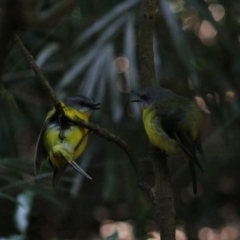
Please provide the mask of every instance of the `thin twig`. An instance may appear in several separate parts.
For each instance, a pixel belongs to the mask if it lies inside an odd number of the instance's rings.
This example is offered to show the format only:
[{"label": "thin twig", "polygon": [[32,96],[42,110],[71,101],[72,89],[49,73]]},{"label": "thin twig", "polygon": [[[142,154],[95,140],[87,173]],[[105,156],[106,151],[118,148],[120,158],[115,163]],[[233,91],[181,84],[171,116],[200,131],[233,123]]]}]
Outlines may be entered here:
[{"label": "thin twig", "polygon": [[137,159],[132,152],[128,147],[125,141],[119,137],[110,132],[106,129],[99,126],[99,125],[84,121],[79,119],[80,120],[71,120],[73,123],[80,126],[88,129],[96,134],[101,137],[106,139],[107,140],[113,142],[117,145],[125,152],[133,166],[135,170],[138,175],[140,174],[140,171],[137,166],[138,166],[138,161]]},{"label": "thin twig", "polygon": [[35,62],[33,57],[26,48],[23,44],[19,37],[18,38],[17,34],[14,34],[14,38],[16,43],[21,51],[25,56],[30,66],[33,70],[35,74],[39,80],[43,85],[45,87],[51,98],[58,113],[62,113],[63,112],[62,107],[60,101],[57,97],[54,91],[50,85],[48,81],[39,68]]},{"label": "thin twig", "polygon": [[105,139],[114,143],[119,147],[125,152],[135,171],[137,175],[137,185],[138,187],[149,195],[152,200],[153,196],[152,192],[151,187],[145,180],[144,174],[145,176],[144,170],[140,165],[139,161],[134,155],[124,140],[110,132],[106,129],[99,126],[99,125],[84,121],[79,119],[80,120],[71,120],[73,123],[80,126],[88,129],[93,132],[97,135]]},{"label": "thin twig", "polygon": [[[138,159],[137,159],[129,148],[124,140],[110,132],[106,129],[101,127],[98,125],[88,122],[83,121],[79,119],[80,120],[70,120],[75,124],[81,126],[88,129],[103,138],[116,144],[117,145],[125,152],[134,168],[137,174],[138,178],[137,182],[139,186],[145,186],[145,188],[140,188],[148,193],[149,193],[149,191],[145,189],[150,189],[150,187],[147,183],[143,181],[143,177],[144,175],[139,165]],[[25,47],[17,35],[15,33],[15,39],[16,43],[27,59],[31,67],[35,73],[37,77],[45,87],[51,97],[56,109],[61,116],[61,117],[66,118],[68,117],[64,115],[64,113],[60,101],[53,90],[48,81],[39,68],[36,64],[33,57],[32,56]]]}]

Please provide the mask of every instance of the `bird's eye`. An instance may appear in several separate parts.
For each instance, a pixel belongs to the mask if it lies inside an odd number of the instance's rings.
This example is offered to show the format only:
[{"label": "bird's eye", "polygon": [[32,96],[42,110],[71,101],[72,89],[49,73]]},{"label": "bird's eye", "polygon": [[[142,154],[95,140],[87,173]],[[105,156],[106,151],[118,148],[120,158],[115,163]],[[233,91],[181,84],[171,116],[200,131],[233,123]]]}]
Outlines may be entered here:
[{"label": "bird's eye", "polygon": [[141,97],[143,100],[147,100],[148,98],[149,97],[145,94],[142,94]]},{"label": "bird's eye", "polygon": [[81,106],[85,105],[84,104],[84,101],[80,101],[79,104]]}]

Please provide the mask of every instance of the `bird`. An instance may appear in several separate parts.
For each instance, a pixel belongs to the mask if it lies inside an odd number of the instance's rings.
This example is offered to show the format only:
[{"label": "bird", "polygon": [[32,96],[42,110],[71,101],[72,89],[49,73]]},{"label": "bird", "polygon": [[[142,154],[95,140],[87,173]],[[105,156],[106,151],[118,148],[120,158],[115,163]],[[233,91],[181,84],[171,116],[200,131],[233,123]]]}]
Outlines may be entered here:
[{"label": "bird", "polygon": [[53,187],[55,188],[58,182],[68,165],[70,165],[77,171],[88,179],[93,179],[82,169],[81,169],[75,161],[83,152],[87,144],[89,130],[74,123],[74,121],[81,120],[88,122],[90,116],[93,111],[99,109],[100,103],[96,103],[88,97],[82,96],[74,96],[68,97],[63,101],[59,101],[63,110],[64,117],[61,117],[55,108],[48,112],[44,123],[41,129],[37,142],[34,163],[34,171],[36,175],[40,173],[42,161],[48,160],[53,170]]},{"label": "bird", "polygon": [[202,172],[202,167],[199,161],[205,161],[205,157],[203,153],[199,131],[200,124],[202,119],[202,115],[199,108],[195,102],[174,93],[171,90],[160,87],[150,87],[137,91],[131,91],[139,98],[130,102],[139,102],[143,112],[142,117],[146,133],[152,145],[158,148],[168,154],[182,152],[189,165],[193,186],[194,195],[197,195],[197,184],[195,166],[197,166]]}]

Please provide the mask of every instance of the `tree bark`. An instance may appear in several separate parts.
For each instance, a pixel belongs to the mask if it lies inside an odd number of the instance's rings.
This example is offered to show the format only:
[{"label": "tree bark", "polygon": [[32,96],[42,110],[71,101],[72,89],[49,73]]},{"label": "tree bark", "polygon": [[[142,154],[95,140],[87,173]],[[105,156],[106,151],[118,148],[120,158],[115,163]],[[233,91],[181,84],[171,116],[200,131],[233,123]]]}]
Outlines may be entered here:
[{"label": "tree bark", "polygon": [[[152,201],[155,206],[156,212],[156,219],[160,232],[161,240],[175,240],[175,214],[173,194],[171,184],[168,166],[167,163],[167,156],[164,152],[159,149],[152,146],[151,150],[151,154],[152,166],[154,174],[155,182],[153,188],[149,189],[147,186],[144,190],[149,194]],[[153,40],[154,29],[157,7],[157,0],[143,0],[142,5],[141,12],[141,16],[139,28],[139,61],[140,83],[142,87],[157,86],[156,76],[155,72],[154,63]]]},{"label": "tree bark", "polygon": [[175,218],[174,199],[172,189],[170,176],[167,161],[167,156],[164,152],[157,148],[152,147],[151,151],[151,155],[152,163],[155,179],[155,184],[153,188],[153,194],[154,198],[153,200],[155,205],[157,222],[160,232],[161,240],[175,240]]},{"label": "tree bark", "polygon": [[153,41],[154,25],[156,16],[157,6],[157,1],[155,0],[143,0],[141,10],[139,28],[139,60],[140,70],[139,68],[140,76],[140,83],[142,87],[155,86],[157,85],[156,77],[155,73],[154,62]]}]

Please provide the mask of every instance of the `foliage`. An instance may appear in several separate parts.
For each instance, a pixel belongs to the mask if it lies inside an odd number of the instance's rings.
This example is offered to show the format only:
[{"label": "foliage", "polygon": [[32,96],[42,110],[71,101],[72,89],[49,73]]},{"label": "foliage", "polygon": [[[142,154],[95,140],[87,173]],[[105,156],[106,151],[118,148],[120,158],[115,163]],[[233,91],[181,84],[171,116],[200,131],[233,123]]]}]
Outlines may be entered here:
[{"label": "foliage", "polygon": [[[51,187],[51,170],[47,163],[43,167],[41,175],[36,178],[33,173],[33,159],[37,137],[46,114],[52,105],[44,89],[38,82],[17,47],[13,45],[5,60],[4,71],[1,79],[5,90],[1,90],[0,114],[0,204],[2,208],[0,215],[5,221],[0,224],[0,237],[24,234],[30,239],[96,239],[106,220],[124,221],[131,220],[137,240],[156,230],[152,209],[146,196],[136,188],[134,172],[124,153],[114,145],[100,139],[92,134],[84,155],[79,160],[81,166],[93,177],[93,181],[89,181],[76,174],[69,168],[56,190]],[[240,6],[237,0],[223,1],[176,0],[172,1],[159,0],[159,5],[154,40],[155,65],[159,83],[179,94],[196,100],[204,115],[201,131],[207,160],[203,173],[198,174],[200,192],[195,198],[191,191],[191,184],[186,165],[180,156],[170,156],[171,177],[174,190],[179,229],[185,229],[189,239],[196,239],[207,226],[215,235],[215,230],[222,232],[229,226],[234,229],[239,221],[239,184],[239,93],[240,55],[239,26]],[[130,89],[139,89],[138,72],[138,35],[140,4],[139,0],[121,1],[81,1],[71,14],[42,28],[20,29],[18,34],[61,99],[69,95],[82,94],[102,103],[102,110],[94,115],[91,119],[125,139],[149,172],[151,178],[152,172],[148,165],[148,154],[149,148],[140,117],[140,110],[138,106],[128,104],[131,98]],[[14,209],[21,206],[16,196],[26,196],[30,191],[32,200],[26,203],[28,210],[27,224],[22,230],[17,227],[22,220],[14,224],[16,217]],[[59,1],[38,1],[34,8],[38,16]]]}]

